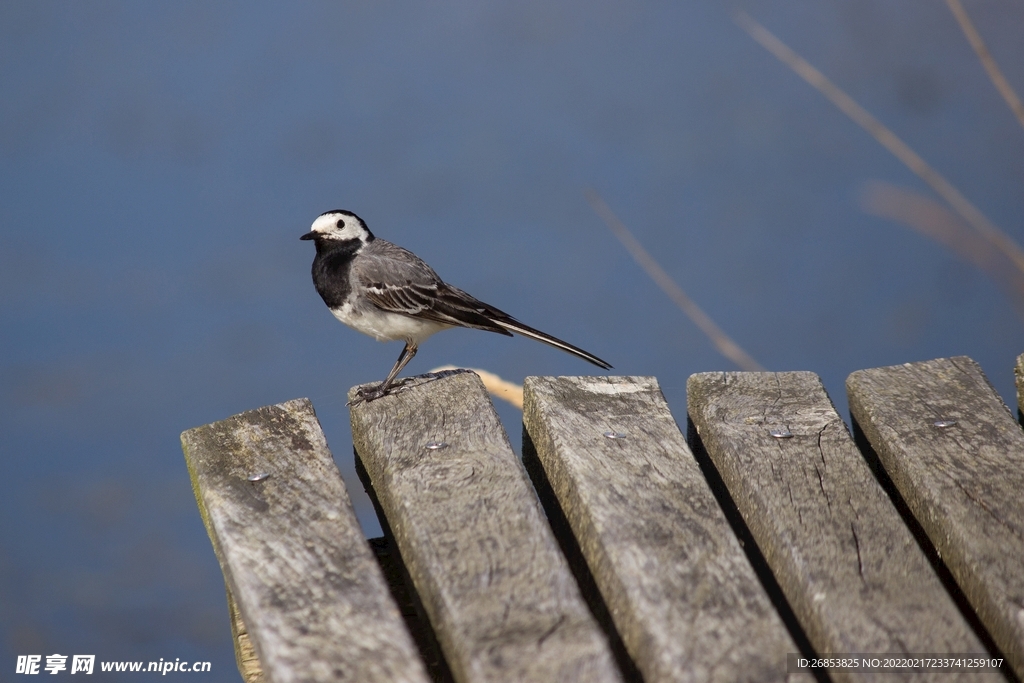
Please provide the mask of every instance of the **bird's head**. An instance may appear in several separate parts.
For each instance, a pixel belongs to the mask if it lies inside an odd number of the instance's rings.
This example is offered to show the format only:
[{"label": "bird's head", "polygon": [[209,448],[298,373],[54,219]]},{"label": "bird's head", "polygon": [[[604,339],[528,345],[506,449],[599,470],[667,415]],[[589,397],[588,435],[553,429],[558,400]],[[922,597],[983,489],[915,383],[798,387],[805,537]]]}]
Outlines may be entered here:
[{"label": "bird's head", "polygon": [[364,243],[372,241],[374,237],[367,227],[363,220],[353,213],[345,210],[332,210],[319,215],[312,224],[310,232],[300,236],[301,240],[315,240],[318,244],[322,241],[345,241],[358,240]]}]

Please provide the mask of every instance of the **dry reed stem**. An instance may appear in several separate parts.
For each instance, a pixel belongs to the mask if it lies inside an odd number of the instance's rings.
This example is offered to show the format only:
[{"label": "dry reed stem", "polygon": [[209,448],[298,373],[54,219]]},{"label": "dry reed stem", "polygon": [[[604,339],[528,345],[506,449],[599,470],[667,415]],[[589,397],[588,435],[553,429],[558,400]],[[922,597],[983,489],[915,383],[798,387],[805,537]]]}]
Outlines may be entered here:
[{"label": "dry reed stem", "polygon": [[960,257],[985,272],[1008,296],[1020,316],[1024,318],[1024,275],[1006,258],[1005,254],[983,239],[979,239],[977,233],[957,215],[938,202],[907,189],[902,188],[880,181],[871,181],[863,189],[860,199],[861,208],[868,213],[904,224],[921,234],[943,245]]},{"label": "dry reed stem", "polygon": [[970,225],[982,236],[1003,252],[1020,271],[1024,274],[1024,250],[997,227],[976,207],[939,173],[929,165],[896,135],[814,67],[798,55],[765,28],[743,11],[738,10],[734,12],[735,21],[755,40],[826,97],[844,113],[873,136],[880,143],[930,186]]},{"label": "dry reed stem", "polygon": [[712,342],[718,351],[742,369],[748,371],[764,371],[765,369],[735,342],[696,304],[685,293],[646,250],[612,211],[595,190],[587,189],[586,197],[593,208],[632,255],[634,259],[655,282],[672,300],[704,333]]},{"label": "dry reed stem", "polygon": [[[471,368],[466,368],[478,375],[489,393],[496,397],[506,401],[521,410],[523,409],[523,387],[512,382],[503,379],[499,376],[486,370]],[[430,370],[431,373],[460,369],[456,366],[446,365]]]},{"label": "dry reed stem", "polygon": [[1002,73],[983,40],[970,19],[960,0],[947,0],[947,4],[952,12],[993,83],[1020,123],[1024,128],[1024,105],[1012,87]]}]

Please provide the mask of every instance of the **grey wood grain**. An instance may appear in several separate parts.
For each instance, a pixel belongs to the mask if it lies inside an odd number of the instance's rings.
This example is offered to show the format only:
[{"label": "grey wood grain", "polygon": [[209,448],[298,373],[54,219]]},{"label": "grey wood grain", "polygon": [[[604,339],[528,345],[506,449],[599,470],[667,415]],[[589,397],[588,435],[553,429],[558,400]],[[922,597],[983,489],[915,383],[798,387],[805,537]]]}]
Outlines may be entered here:
[{"label": "grey wood grain", "polygon": [[[309,400],[301,399],[252,411],[182,433],[182,444],[197,501],[232,596],[261,662],[264,679],[273,683],[317,681],[427,681],[426,674],[353,512],[350,501]],[[262,473],[270,476],[254,482],[247,478]]]},{"label": "grey wood grain", "polygon": [[[691,376],[688,382],[688,410],[701,440],[810,641],[819,653],[985,653],[985,648],[964,619],[887,495],[875,479],[814,372],[786,372],[782,373],[704,373]],[[832,672],[833,680],[865,681],[890,679],[891,673]],[[948,673],[921,673],[915,680],[949,681]],[[1001,675],[988,672],[989,680],[1001,680]]]},{"label": "grey wood grain", "polygon": [[621,680],[606,640],[586,606],[554,538],[520,461],[514,454],[478,375],[469,372],[411,379],[397,393],[351,408],[352,432],[357,451],[456,681],[600,682]]},{"label": "grey wood grain", "polygon": [[647,683],[666,681],[767,681],[802,680],[803,674],[786,677],[786,654],[798,651],[741,549],[670,412],[654,377],[527,377],[525,383],[524,427],[621,637]]},{"label": "grey wood grain", "polygon": [[975,362],[964,356],[854,372],[846,382],[852,413],[897,489],[1018,676],[1024,678],[1024,434]]}]

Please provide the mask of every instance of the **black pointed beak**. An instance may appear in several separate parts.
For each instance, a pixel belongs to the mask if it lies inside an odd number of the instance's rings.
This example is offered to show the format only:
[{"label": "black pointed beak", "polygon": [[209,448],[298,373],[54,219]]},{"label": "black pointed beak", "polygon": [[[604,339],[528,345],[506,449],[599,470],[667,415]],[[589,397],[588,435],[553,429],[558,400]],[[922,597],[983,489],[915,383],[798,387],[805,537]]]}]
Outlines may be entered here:
[{"label": "black pointed beak", "polygon": [[314,232],[308,232],[300,237],[300,240],[311,240],[315,239],[316,235]]}]

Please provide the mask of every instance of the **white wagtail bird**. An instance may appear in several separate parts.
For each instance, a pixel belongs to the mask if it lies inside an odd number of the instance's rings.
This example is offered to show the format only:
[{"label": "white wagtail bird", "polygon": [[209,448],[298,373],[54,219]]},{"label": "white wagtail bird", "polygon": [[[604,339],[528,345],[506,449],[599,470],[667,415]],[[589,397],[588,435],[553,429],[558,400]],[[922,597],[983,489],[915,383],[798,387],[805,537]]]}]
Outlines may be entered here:
[{"label": "white wagtail bird", "polygon": [[578,356],[604,369],[612,369],[607,362],[575,346],[525,325],[502,311],[443,281],[429,265],[408,250],[381,239],[375,238],[362,219],[349,211],[335,210],[322,213],[300,239],[315,241],[316,253],[312,266],[312,277],[316,289],[334,316],[349,327],[382,341],[402,340],[405,345],[398,359],[384,381],[376,387],[361,391],[357,401],[370,401],[388,394],[399,373],[417,352],[419,344],[435,333],[453,327],[464,327],[488,331],[510,336],[515,333],[540,341]]}]

